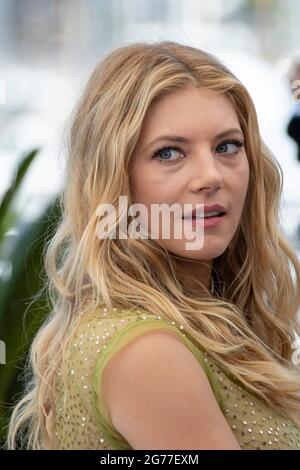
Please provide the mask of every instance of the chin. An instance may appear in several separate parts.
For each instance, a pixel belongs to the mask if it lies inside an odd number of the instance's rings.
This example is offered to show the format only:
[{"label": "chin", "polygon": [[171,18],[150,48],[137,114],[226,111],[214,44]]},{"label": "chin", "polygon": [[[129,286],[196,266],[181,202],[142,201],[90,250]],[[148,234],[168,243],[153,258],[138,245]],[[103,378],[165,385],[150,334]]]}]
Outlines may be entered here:
[{"label": "chin", "polygon": [[227,246],[217,249],[211,249],[203,247],[202,249],[198,250],[187,250],[183,248],[182,250],[180,249],[174,249],[168,248],[168,251],[176,255],[196,260],[203,261],[207,261],[211,260],[220,256],[226,251],[227,247]]},{"label": "chin", "polygon": [[183,253],[179,253],[182,255],[180,256],[185,256],[185,257],[201,261],[210,261],[222,255],[225,250],[222,252],[212,252],[210,253],[198,251],[186,251]]},{"label": "chin", "polygon": [[183,242],[182,239],[178,245],[178,240],[174,240],[170,243],[162,243],[168,251],[176,255],[197,260],[201,260],[205,261],[207,260],[211,260],[220,256],[225,252],[228,247],[228,243],[224,243],[224,240],[208,240],[204,241],[204,245],[199,249],[195,248],[196,244],[192,249],[186,249],[186,244],[193,243],[193,240],[188,240],[188,239]]}]

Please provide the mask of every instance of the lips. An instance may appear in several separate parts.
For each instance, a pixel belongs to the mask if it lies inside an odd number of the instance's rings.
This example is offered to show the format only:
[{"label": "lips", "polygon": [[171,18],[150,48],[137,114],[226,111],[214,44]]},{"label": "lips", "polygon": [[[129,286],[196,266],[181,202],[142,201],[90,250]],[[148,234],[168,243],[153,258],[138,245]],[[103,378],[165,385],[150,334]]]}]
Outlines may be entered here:
[{"label": "lips", "polygon": [[216,228],[220,226],[224,220],[226,216],[226,214],[222,214],[224,215],[209,217],[198,217],[188,219],[184,219],[185,222],[190,224],[191,222],[192,226],[193,227],[197,227],[199,224],[200,226],[203,224],[204,229],[211,229]]},{"label": "lips", "polygon": [[203,218],[202,215],[204,211],[204,218],[207,213],[207,218],[209,213],[212,213],[213,216],[219,217],[222,215],[226,214],[227,210],[225,208],[222,204],[215,204],[210,206],[206,205],[201,204],[201,208],[199,209],[195,209],[183,216],[182,218],[194,219],[199,218]]},{"label": "lips", "polygon": [[223,216],[224,214],[225,216],[225,212],[222,212],[216,213],[216,211],[214,211],[210,214],[211,213],[204,214],[204,216],[203,217],[199,216],[196,216],[196,215],[192,217],[193,221],[195,219],[202,218],[206,218],[204,219],[211,218],[218,218]]}]

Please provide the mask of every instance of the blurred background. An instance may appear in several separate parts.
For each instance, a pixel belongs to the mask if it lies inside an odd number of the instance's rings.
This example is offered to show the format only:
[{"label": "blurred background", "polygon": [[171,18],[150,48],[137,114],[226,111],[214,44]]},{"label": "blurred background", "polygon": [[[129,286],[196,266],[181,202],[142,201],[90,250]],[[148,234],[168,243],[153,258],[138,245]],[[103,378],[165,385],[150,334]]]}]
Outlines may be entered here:
[{"label": "blurred background", "polygon": [[292,86],[300,76],[300,19],[300,2],[296,0],[165,0],[0,0],[0,445],[4,437],[9,406],[21,391],[25,357],[33,335],[47,313],[47,299],[41,295],[36,303],[35,296],[43,284],[42,251],[43,243],[53,232],[59,216],[57,198],[62,184],[67,131],[71,111],[93,68],[103,55],[119,46],[136,41],[174,40],[202,48],[214,54],[233,71],[247,87],[255,103],[262,137],[282,167],[284,179],[283,196],[281,204],[281,223],[286,234],[300,259],[300,110]]}]

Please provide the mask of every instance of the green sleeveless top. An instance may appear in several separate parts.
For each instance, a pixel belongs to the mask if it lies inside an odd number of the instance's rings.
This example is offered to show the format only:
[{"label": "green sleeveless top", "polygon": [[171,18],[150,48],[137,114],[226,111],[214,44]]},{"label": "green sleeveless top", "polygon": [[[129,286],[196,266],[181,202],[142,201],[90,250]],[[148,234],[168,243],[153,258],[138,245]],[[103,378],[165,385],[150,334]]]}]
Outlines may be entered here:
[{"label": "green sleeveless top", "polygon": [[54,419],[54,449],[76,449],[115,450],[132,449],[129,443],[115,428],[103,401],[101,390],[101,380],[104,368],[113,355],[137,336],[154,329],[166,329],[176,334],[195,356],[205,371],[218,404],[242,449],[300,449],[300,431],[294,422],[283,414],[275,411],[257,396],[244,388],[242,384],[228,371],[223,368],[203,351],[198,348],[186,334],[182,326],[143,310],[114,309],[108,313],[106,308],[95,310],[92,314],[85,316],[77,326],[67,346],[63,364],[57,372],[55,386],[56,397]]}]

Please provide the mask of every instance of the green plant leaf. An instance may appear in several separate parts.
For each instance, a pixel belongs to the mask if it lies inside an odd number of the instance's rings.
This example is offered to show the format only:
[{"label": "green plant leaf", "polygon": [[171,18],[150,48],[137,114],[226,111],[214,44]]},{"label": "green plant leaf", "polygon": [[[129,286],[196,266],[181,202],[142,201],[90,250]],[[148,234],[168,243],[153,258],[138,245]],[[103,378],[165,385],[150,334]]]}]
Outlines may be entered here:
[{"label": "green plant leaf", "polygon": [[11,277],[8,281],[0,283],[0,338],[6,343],[6,364],[0,366],[0,424],[0,443],[4,442],[8,420],[10,412],[10,407],[19,393],[23,392],[22,374],[33,337],[49,313],[51,308],[44,291],[35,303],[31,302],[44,285],[45,275],[43,260],[43,251],[46,241],[51,238],[60,217],[59,199],[55,199],[47,208],[43,215],[36,221],[31,223],[24,233],[20,234],[16,242],[11,259],[13,268]]},{"label": "green plant leaf", "polygon": [[0,204],[0,243],[8,229],[15,223],[16,218],[9,213],[13,202],[15,198],[27,172],[34,159],[39,151],[39,149],[34,149],[28,154],[23,158],[16,171],[12,182],[9,188],[5,193]]}]

